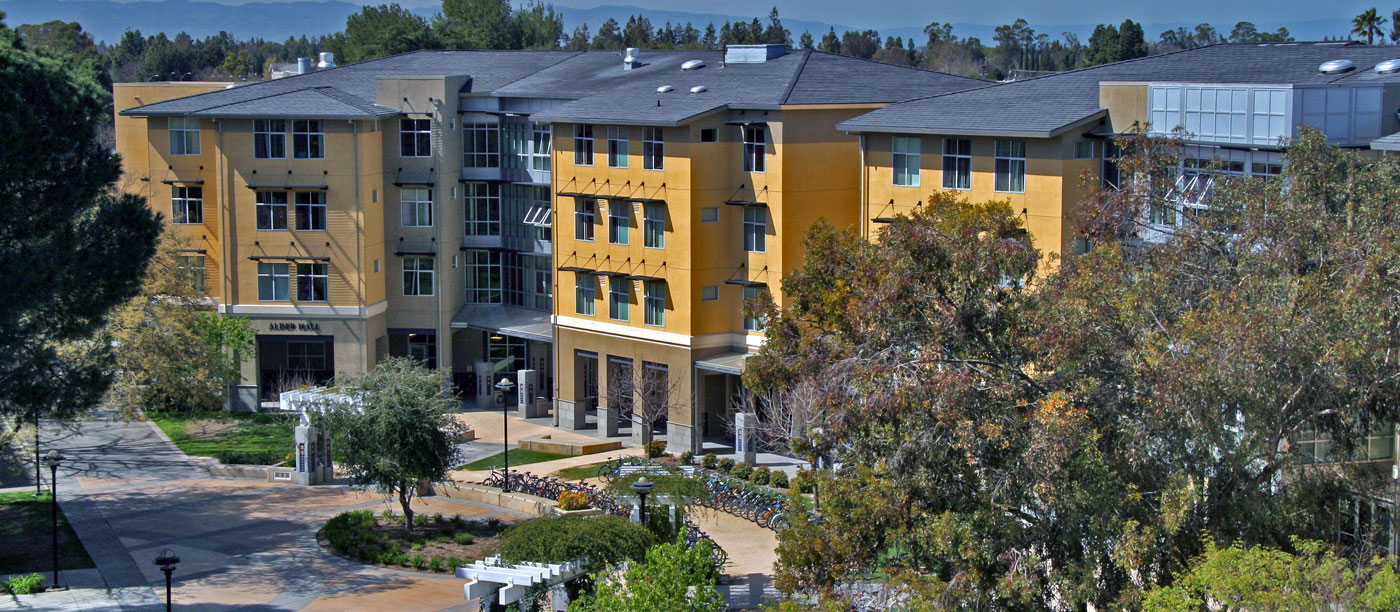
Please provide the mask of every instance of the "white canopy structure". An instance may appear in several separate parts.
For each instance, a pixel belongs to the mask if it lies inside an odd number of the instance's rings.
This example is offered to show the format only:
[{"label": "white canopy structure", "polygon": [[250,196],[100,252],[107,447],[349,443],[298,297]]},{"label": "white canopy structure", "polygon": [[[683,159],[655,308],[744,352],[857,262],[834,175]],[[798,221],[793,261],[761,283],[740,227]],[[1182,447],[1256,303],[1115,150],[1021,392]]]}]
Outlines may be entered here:
[{"label": "white canopy structure", "polygon": [[455,576],[469,581],[464,587],[465,599],[471,600],[498,592],[498,603],[505,605],[519,601],[531,588],[540,585],[547,588],[562,584],[587,573],[585,559],[577,559],[559,564],[553,564],[526,562],[508,566],[502,564],[498,555],[479,562],[456,568]]}]

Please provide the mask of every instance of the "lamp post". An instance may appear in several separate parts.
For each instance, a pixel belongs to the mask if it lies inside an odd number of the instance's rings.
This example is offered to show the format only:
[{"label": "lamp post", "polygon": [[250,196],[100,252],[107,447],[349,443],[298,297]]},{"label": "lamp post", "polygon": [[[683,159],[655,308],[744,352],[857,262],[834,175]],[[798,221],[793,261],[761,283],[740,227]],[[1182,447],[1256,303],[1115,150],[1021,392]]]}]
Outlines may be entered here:
[{"label": "lamp post", "polygon": [[166,581],[166,611],[171,612],[171,594],[172,574],[176,565],[180,562],[180,558],[174,554],[171,549],[165,548],[154,561],[155,565],[159,566],[165,575]]},{"label": "lamp post", "polygon": [[504,464],[504,477],[505,490],[509,491],[508,420],[508,409],[507,396],[516,385],[507,377],[501,379],[494,387],[501,392],[501,402],[503,414],[503,451],[502,455]]},{"label": "lamp post", "polygon": [[650,482],[644,474],[631,484],[630,488],[639,495],[639,522],[644,526],[646,525],[645,514],[645,500],[648,493],[655,487],[654,483]]},{"label": "lamp post", "polygon": [[57,529],[57,520],[58,512],[56,482],[56,471],[64,457],[56,450],[51,450],[46,456],[46,462],[51,471],[51,520],[53,567],[53,578],[50,590],[66,590],[59,583],[59,559]]}]

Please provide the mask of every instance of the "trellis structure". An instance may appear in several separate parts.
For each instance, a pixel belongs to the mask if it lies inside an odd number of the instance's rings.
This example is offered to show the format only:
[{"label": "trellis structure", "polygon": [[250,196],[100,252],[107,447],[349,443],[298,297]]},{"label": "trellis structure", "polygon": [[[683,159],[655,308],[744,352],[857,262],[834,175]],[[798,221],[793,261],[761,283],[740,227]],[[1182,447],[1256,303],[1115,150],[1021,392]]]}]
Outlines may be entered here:
[{"label": "trellis structure", "polygon": [[539,586],[549,588],[561,585],[587,573],[587,563],[585,559],[578,559],[558,564],[526,562],[507,566],[503,565],[499,556],[492,556],[482,561],[456,568],[455,576],[470,581],[463,587],[466,600],[472,600],[496,593],[498,603],[502,605],[518,602],[533,588]]}]

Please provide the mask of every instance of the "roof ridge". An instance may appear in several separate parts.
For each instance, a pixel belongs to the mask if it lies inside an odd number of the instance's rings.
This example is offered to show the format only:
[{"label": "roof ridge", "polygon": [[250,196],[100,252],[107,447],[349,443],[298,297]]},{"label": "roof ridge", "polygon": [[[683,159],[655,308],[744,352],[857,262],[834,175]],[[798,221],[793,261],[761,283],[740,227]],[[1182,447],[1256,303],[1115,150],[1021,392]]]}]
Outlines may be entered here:
[{"label": "roof ridge", "polygon": [[560,51],[571,52],[569,55],[561,58],[557,61],[520,77],[514,80],[504,83],[496,88],[497,90],[502,89],[536,75],[543,71],[556,66],[566,61],[580,56],[586,54],[589,50],[585,49],[581,50],[569,50],[565,49]]},{"label": "roof ridge", "polygon": [[985,81],[985,79],[964,76],[917,66],[907,66],[878,61],[873,59],[828,52],[813,49],[809,50],[804,50],[815,54],[819,54],[836,58],[866,62],[876,64],[882,67],[888,67],[942,75],[963,79],[978,81]]},{"label": "roof ridge", "polygon": [[801,77],[806,65],[812,54],[813,50],[809,49],[803,49],[803,56],[789,82],[786,89],[780,99],[779,105],[787,105],[792,93]]}]

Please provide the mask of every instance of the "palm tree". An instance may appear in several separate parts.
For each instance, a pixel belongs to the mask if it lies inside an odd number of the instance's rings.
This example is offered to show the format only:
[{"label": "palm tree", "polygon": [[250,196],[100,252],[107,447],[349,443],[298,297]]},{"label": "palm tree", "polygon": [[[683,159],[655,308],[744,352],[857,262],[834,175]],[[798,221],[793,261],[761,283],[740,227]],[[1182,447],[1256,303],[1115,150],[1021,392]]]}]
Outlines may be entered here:
[{"label": "palm tree", "polygon": [[1386,23],[1386,19],[1378,14],[1377,10],[1373,7],[1361,13],[1352,20],[1353,28],[1351,32],[1354,35],[1365,36],[1367,40],[1367,44],[1374,44],[1374,37],[1385,34],[1381,28]]}]

